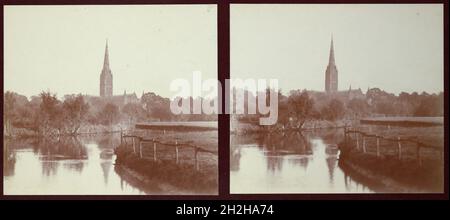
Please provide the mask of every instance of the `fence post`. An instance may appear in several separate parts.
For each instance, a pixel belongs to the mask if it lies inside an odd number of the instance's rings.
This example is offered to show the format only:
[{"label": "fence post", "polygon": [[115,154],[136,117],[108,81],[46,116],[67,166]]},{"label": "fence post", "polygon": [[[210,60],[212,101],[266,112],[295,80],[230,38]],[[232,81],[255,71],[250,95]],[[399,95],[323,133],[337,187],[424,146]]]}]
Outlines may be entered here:
[{"label": "fence post", "polygon": [[419,143],[417,143],[416,152],[417,159],[419,163],[419,166],[423,165],[422,164],[420,152],[420,149],[421,147]]},{"label": "fence post", "polygon": [[359,150],[359,133],[356,133],[356,149]]},{"label": "fence post", "polygon": [[363,134],[363,153],[366,153],[366,144],[365,137]]},{"label": "fence post", "polygon": [[377,157],[380,157],[380,146],[379,142],[380,144],[379,137],[378,135],[377,138],[377,150],[376,148],[377,152]]},{"label": "fence post", "polygon": [[348,145],[347,132],[347,128],[348,127],[344,126],[344,141],[346,145]]},{"label": "fence post", "polygon": [[398,139],[398,159],[401,160],[402,156],[402,148],[401,141],[400,137],[396,138]]},{"label": "fence post", "polygon": [[120,137],[121,135],[120,141],[121,146],[123,143],[123,131],[121,127]]},{"label": "fence post", "polygon": [[176,161],[177,165],[179,162],[179,155],[178,152],[179,154],[178,149],[178,144],[177,140],[175,140],[176,150]]},{"label": "fence post", "polygon": [[135,144],[135,139],[136,138],[132,137],[132,141],[133,153],[136,153]]},{"label": "fence post", "polygon": [[142,141],[140,137],[139,139],[139,150],[140,158],[142,158],[143,157],[142,152]]},{"label": "fence post", "polygon": [[153,140],[153,156],[155,162],[156,160],[156,143],[154,139]]},{"label": "fence post", "polygon": [[193,148],[195,149],[194,152],[195,150],[194,154],[195,162],[195,169],[198,170],[199,170],[198,157],[198,151],[197,147]]}]

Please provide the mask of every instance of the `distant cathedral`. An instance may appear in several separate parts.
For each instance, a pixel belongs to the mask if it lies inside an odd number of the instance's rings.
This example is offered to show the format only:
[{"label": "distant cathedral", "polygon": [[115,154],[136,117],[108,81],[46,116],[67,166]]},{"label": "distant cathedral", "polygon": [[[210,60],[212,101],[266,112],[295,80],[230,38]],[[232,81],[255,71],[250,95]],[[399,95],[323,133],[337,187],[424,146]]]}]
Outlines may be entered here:
[{"label": "distant cathedral", "polygon": [[102,69],[100,77],[100,96],[103,97],[112,97],[113,93],[113,78],[109,63],[108,43],[109,42],[106,42],[105,54],[104,59],[103,69]]},{"label": "distant cathedral", "polygon": [[331,40],[330,54],[329,57],[329,61],[325,74],[325,91],[328,93],[333,93],[338,91],[338,72],[337,68],[335,64],[334,52],[333,41],[333,37]]},{"label": "distant cathedral", "polygon": [[111,69],[110,70],[109,59],[108,42],[106,42],[105,52],[104,59],[103,68],[100,75],[100,97],[103,98],[107,98],[109,102],[110,102],[120,107],[125,105],[129,103],[138,103],[139,101],[135,92],[128,94],[127,94],[125,90],[123,95],[113,95],[113,77]]}]

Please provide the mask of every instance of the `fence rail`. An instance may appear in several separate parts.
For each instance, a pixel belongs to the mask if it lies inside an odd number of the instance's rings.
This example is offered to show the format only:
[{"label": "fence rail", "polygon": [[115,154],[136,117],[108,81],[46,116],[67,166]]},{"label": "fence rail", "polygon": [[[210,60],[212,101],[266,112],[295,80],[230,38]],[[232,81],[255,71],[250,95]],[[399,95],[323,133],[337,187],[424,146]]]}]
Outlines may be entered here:
[{"label": "fence rail", "polygon": [[[439,158],[442,162],[443,158],[443,147],[436,146],[424,143],[419,141],[415,138],[407,138],[398,136],[396,137],[386,137],[361,131],[356,128],[350,128],[346,127],[344,130],[345,142],[347,146],[355,146],[355,149],[364,153],[372,153],[368,150],[375,148],[376,157],[380,157],[388,155],[392,155],[392,151],[396,151],[396,155],[399,160],[406,158],[405,152],[405,148],[415,148],[415,156],[421,165],[425,149],[428,154],[437,153],[439,154]],[[386,146],[382,146],[381,141],[389,143]],[[372,145],[368,144],[371,140],[376,142]]]},{"label": "fence rail", "polygon": [[200,163],[202,162],[207,164],[212,160],[217,161],[217,152],[205,149],[190,142],[180,142],[176,138],[174,142],[165,142],[160,140],[159,141],[160,137],[150,138],[145,138],[138,135],[134,135],[126,134],[121,133],[121,146],[126,148],[131,147],[134,154],[135,154],[140,158],[144,158],[151,159],[155,161],[162,160],[169,160],[174,159],[177,164],[186,163],[190,164],[191,163],[194,165],[196,170],[200,170]]}]

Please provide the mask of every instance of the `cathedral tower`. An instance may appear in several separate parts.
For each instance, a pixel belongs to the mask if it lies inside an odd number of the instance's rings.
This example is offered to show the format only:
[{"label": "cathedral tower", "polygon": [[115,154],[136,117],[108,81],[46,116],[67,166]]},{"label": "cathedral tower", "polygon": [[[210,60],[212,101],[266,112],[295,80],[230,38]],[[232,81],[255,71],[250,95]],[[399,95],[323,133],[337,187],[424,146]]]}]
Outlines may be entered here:
[{"label": "cathedral tower", "polygon": [[331,40],[330,53],[329,57],[329,61],[325,74],[325,91],[328,93],[337,92],[338,90],[338,71],[336,66],[335,63],[334,53],[333,38]]},{"label": "cathedral tower", "polygon": [[109,42],[106,42],[106,46],[105,51],[103,68],[101,72],[100,79],[100,96],[103,97],[110,97],[112,96],[113,86],[113,78],[109,63],[108,43]]}]

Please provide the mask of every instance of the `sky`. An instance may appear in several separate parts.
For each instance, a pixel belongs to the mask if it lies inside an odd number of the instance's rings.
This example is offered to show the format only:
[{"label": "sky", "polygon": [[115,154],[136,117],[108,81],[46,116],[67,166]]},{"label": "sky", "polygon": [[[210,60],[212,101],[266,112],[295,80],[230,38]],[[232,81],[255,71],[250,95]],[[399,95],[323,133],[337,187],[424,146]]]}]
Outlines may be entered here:
[{"label": "sky", "polygon": [[66,94],[81,94],[99,95],[99,79],[103,63],[106,39],[108,40],[110,64],[113,76],[113,95],[136,92],[139,98],[143,91],[147,92],[151,91],[168,98],[174,94],[169,86],[173,79],[182,78],[192,81],[192,71],[201,71],[203,78],[217,78],[217,14],[215,5],[144,5],[126,6],[4,6],[4,89],[28,96],[36,95],[43,91],[52,91],[60,97]]},{"label": "sky", "polygon": [[364,92],[369,88],[377,87],[389,92],[397,94],[402,91],[411,92],[420,92],[425,91],[431,93],[443,91],[444,81],[443,74],[443,6],[439,4],[415,5],[400,4],[352,5],[315,4],[293,5],[284,4],[258,5],[237,4],[231,6],[230,17],[231,47],[231,78],[274,78],[279,80],[279,86],[284,94],[293,89],[324,90],[325,72],[329,56],[331,36],[333,35],[334,41],[335,58],[339,76],[339,90],[347,90],[350,86],[354,89],[361,88]]},{"label": "sky", "polygon": [[[117,6],[4,6],[4,91],[11,90],[30,97],[44,91],[56,92],[60,98],[65,94],[82,93],[92,95],[99,95],[99,78],[102,67],[106,38],[109,42],[110,64],[113,75],[113,93],[117,95],[136,92],[138,96],[144,91],[151,91],[169,98],[176,93],[170,90],[170,81],[181,78],[191,81],[193,71],[201,71],[204,79],[217,77],[217,13],[215,5],[121,5]],[[378,87],[391,93],[408,92],[439,92],[443,90],[443,7],[439,4],[419,5],[397,4],[381,5],[285,4],[255,5],[231,4],[230,21],[231,78],[279,79],[279,87],[285,93],[293,89],[323,90],[332,34],[334,39],[336,65],[339,72],[339,90],[361,88],[364,92],[369,87]]]}]

